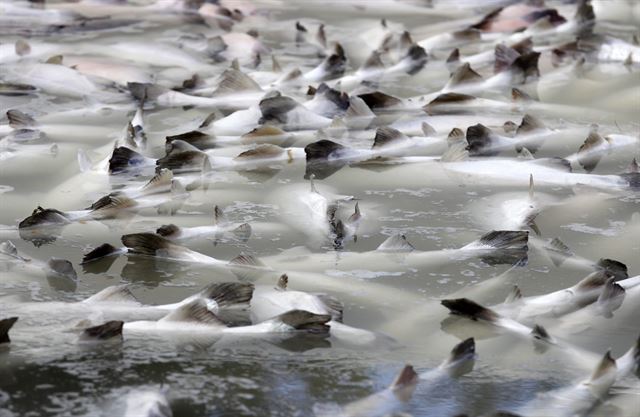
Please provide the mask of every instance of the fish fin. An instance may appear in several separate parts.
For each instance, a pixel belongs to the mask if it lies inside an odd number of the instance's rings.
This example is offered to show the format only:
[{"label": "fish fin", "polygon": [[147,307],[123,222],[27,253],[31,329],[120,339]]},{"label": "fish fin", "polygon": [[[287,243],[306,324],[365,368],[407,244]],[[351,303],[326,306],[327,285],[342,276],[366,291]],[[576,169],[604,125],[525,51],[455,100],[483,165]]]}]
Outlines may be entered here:
[{"label": "fish fin", "polygon": [[118,254],[122,251],[108,243],[104,243],[84,255],[80,264],[82,265],[101,258]]},{"label": "fish fin", "polygon": [[596,302],[599,308],[599,310],[605,318],[609,318],[613,317],[613,311],[617,310],[621,305],[624,299],[626,292],[624,288],[615,282],[615,278],[609,278],[606,283]]},{"label": "fish fin", "polygon": [[431,137],[436,136],[437,132],[436,131],[430,124],[426,122],[422,122],[421,125],[421,129],[423,134],[427,137]]},{"label": "fish fin", "polygon": [[171,224],[167,224],[169,225],[163,225],[158,228],[157,228],[155,233],[160,236],[167,238],[171,238],[173,236],[177,236],[179,233],[181,229],[177,225]]},{"label": "fish fin", "polygon": [[13,326],[18,319],[18,317],[9,317],[11,318],[0,319],[0,344],[6,343],[10,343],[9,331]]},{"label": "fish fin", "polygon": [[332,141],[324,139],[319,141],[308,144],[304,149],[306,156],[306,161],[309,162],[309,161],[326,160],[333,154],[338,151],[344,150],[346,147],[342,145]]},{"label": "fish fin", "polygon": [[325,30],[325,26],[324,24],[320,24],[316,33],[316,39],[319,44],[324,48],[328,47],[327,46],[327,42]]},{"label": "fish fin", "polygon": [[468,144],[463,140],[462,142],[458,142],[450,144],[448,148],[443,154],[440,159],[441,162],[455,162],[462,161],[468,159],[469,155],[469,151],[467,149]]},{"label": "fish fin", "polygon": [[401,100],[397,98],[381,92],[376,90],[375,92],[360,94],[356,96],[363,100],[366,105],[373,111],[375,112],[376,109],[382,109],[396,106],[402,104]]},{"label": "fish fin", "polygon": [[528,236],[529,232],[525,231],[513,231],[495,230],[490,232],[489,232],[480,237],[479,242],[482,244],[498,249],[528,249]]},{"label": "fish fin", "polygon": [[264,124],[267,122],[287,123],[287,113],[299,106],[299,103],[290,97],[283,96],[277,92],[273,92],[279,94],[267,94],[259,103],[259,108],[262,115],[259,123]]},{"label": "fish fin", "polygon": [[381,244],[376,248],[376,251],[399,253],[410,252],[416,249],[407,239],[405,235],[401,234],[396,234],[389,237]]},{"label": "fish fin", "polygon": [[94,212],[99,210],[114,209],[122,209],[132,207],[137,205],[136,201],[118,192],[116,192],[107,195],[99,199],[90,206],[85,209]]},{"label": "fish fin", "polygon": [[80,337],[81,340],[103,341],[115,338],[122,340],[122,333],[124,322],[122,321],[117,321],[109,321],[101,325],[91,327],[84,329]]},{"label": "fish fin", "polygon": [[265,137],[277,137],[289,134],[277,126],[269,125],[262,125],[241,136],[241,139],[245,142],[249,143],[254,142],[258,139]]},{"label": "fish fin", "polygon": [[37,126],[36,120],[31,116],[19,110],[11,109],[6,112],[6,115],[9,121],[9,126],[15,129],[20,129],[31,128]]},{"label": "fish fin", "polygon": [[272,64],[272,72],[276,72],[277,73],[282,72],[282,68],[280,64],[275,55],[272,54],[271,56]]},{"label": "fish fin", "polygon": [[175,309],[159,320],[165,322],[174,322],[197,323],[226,327],[226,325],[212,312],[208,309],[206,301],[200,298],[197,298]]},{"label": "fish fin", "polygon": [[221,115],[218,110],[216,110],[208,115],[201,123],[198,127],[199,129],[202,128],[208,127],[210,126],[212,122],[221,118]]},{"label": "fish fin", "polygon": [[540,76],[540,72],[538,67],[538,63],[541,53],[533,51],[521,55],[516,58],[509,68],[511,72],[523,76],[523,82],[530,77],[536,78]]},{"label": "fish fin", "polygon": [[257,258],[251,255],[244,254],[240,254],[234,258],[229,261],[229,265],[247,266],[252,267],[263,267],[266,265]]},{"label": "fish fin", "polygon": [[472,69],[469,63],[464,63],[453,72],[445,88],[449,88],[471,83],[481,82],[483,79],[477,72]]},{"label": "fish fin", "polygon": [[116,174],[124,172],[133,167],[142,163],[145,159],[145,157],[139,153],[127,147],[119,146],[114,149],[110,158],[108,170],[110,174]]},{"label": "fish fin", "polygon": [[477,99],[472,95],[450,92],[440,94],[424,106],[422,108],[426,113],[430,115],[441,114],[445,114],[449,111],[445,109],[438,109],[438,106],[445,106],[449,104],[456,103],[461,103]]},{"label": "fish fin", "polygon": [[448,361],[450,363],[455,362],[471,355],[475,355],[475,342],[474,338],[468,338],[461,342],[454,346],[454,347],[451,351]]},{"label": "fish fin", "polygon": [[530,174],[529,180],[529,184],[528,193],[529,199],[533,199],[534,197],[534,181],[533,174]]},{"label": "fish fin", "polygon": [[495,57],[494,68],[494,73],[499,73],[504,71],[510,67],[513,63],[520,55],[516,50],[510,47],[503,44],[496,44],[494,53]]},{"label": "fish fin", "polygon": [[517,88],[512,88],[511,93],[512,100],[516,102],[529,102],[534,101],[532,97],[528,94],[522,90]]},{"label": "fish fin", "polygon": [[136,297],[131,292],[127,284],[121,284],[123,285],[110,286],[89,297],[81,302],[88,303],[108,302],[119,303],[126,303],[139,305],[140,303]]},{"label": "fish fin", "polygon": [[273,320],[281,322],[293,328],[294,329],[316,334],[328,334],[330,327],[327,323],[331,320],[331,315],[319,314],[312,313],[304,310],[291,310],[275,317]]},{"label": "fish fin", "polygon": [[211,284],[201,291],[200,294],[203,298],[215,301],[220,308],[227,307],[231,307],[249,303],[253,295],[254,285],[249,283],[224,282]]},{"label": "fish fin", "polygon": [[603,287],[611,276],[609,272],[605,270],[599,270],[590,274],[577,283],[574,287],[577,291],[589,291],[598,288]]},{"label": "fish fin", "polygon": [[551,337],[547,331],[543,326],[536,324],[535,324],[530,334],[534,339],[546,342],[552,342],[552,338]]},{"label": "fish fin", "polygon": [[413,366],[409,365],[405,365],[396,377],[390,386],[390,388],[394,390],[401,389],[406,387],[411,386],[416,384],[418,380],[418,375],[414,370]]},{"label": "fish fin", "polygon": [[39,206],[32,212],[33,213],[18,224],[19,229],[36,226],[39,226],[43,224],[68,224],[70,221],[65,213],[56,209],[50,208],[45,209]]},{"label": "fish fin", "polygon": [[221,79],[216,89],[212,94],[212,96],[222,96],[229,95],[240,92],[251,91],[262,91],[261,87],[251,78],[238,69],[229,68],[222,73]]},{"label": "fish fin", "polygon": [[611,355],[611,351],[607,351],[597,366],[594,370],[587,383],[593,383],[611,373],[616,371],[617,367],[616,362]]},{"label": "fish fin", "polygon": [[461,57],[459,48],[454,48],[449,55],[445,61],[447,68],[450,72],[454,72],[456,68],[460,65],[460,57]]},{"label": "fish fin", "polygon": [[361,66],[360,70],[364,71],[374,69],[384,69],[384,64],[381,59],[380,51],[374,49],[369,56]]},{"label": "fish fin", "polygon": [[544,248],[550,256],[552,261],[557,268],[568,258],[574,256],[573,252],[570,249],[567,245],[562,242],[559,238],[555,237],[547,244]]},{"label": "fish fin", "polygon": [[165,143],[168,144],[178,140],[182,141],[191,145],[196,149],[200,150],[203,142],[209,142],[215,139],[215,136],[197,130],[193,130],[188,132],[170,136],[166,136]]},{"label": "fish fin", "polygon": [[509,304],[521,299],[523,298],[520,288],[516,285],[514,285],[504,301],[505,304]]},{"label": "fish fin", "polygon": [[351,96],[349,99],[349,106],[345,113],[345,118],[353,118],[374,117],[375,115],[369,107],[364,100],[357,96]]},{"label": "fish fin", "polygon": [[[52,55],[54,56],[50,56],[45,62],[47,64],[58,65],[62,65],[63,63],[64,58],[63,55]],[[75,66],[71,67],[74,68],[75,68]]]},{"label": "fish fin", "polygon": [[283,291],[287,290],[288,285],[288,281],[289,279],[287,274],[285,273],[280,276],[276,285],[276,289]]},{"label": "fish fin", "polygon": [[223,209],[221,208],[217,205],[215,205],[214,208],[214,225],[220,225],[227,224],[228,220],[225,215]]},{"label": "fish fin", "polygon": [[479,155],[492,156],[497,152],[490,150],[494,144],[494,133],[488,128],[481,124],[477,124],[468,127],[466,133],[466,139],[468,144],[467,149],[471,155],[475,156]]},{"label": "fish fin", "polygon": [[526,133],[541,129],[547,129],[543,122],[539,119],[527,113],[523,117],[521,122],[516,131],[516,135],[519,135],[523,133]]},{"label": "fish fin", "polygon": [[408,68],[405,69],[406,73],[410,75],[414,75],[424,68],[428,60],[428,55],[424,48],[414,43],[409,48],[403,60],[408,62]]},{"label": "fish fin", "polygon": [[173,173],[170,169],[162,168],[142,187],[142,190],[147,191],[149,190],[160,189],[160,190],[170,188],[173,178]]},{"label": "fish fin", "polygon": [[234,229],[233,228],[232,233],[235,237],[237,239],[243,242],[247,242],[250,237],[252,233],[252,229],[250,224],[248,223],[242,223],[242,224],[238,226]]},{"label": "fish fin", "polygon": [[295,24],[296,31],[295,42],[298,44],[305,43],[306,41],[306,34],[308,31],[305,26],[300,23],[298,20]]},{"label": "fish fin", "polygon": [[344,305],[341,301],[334,297],[329,295],[323,294],[318,294],[317,296],[322,302],[327,309],[333,320],[342,323],[343,321],[343,315]]},{"label": "fish fin", "polygon": [[604,270],[615,277],[617,280],[629,278],[627,266],[623,263],[619,261],[611,259],[605,258],[600,258],[596,264],[596,267]]},{"label": "fish fin", "polygon": [[491,322],[495,322],[500,316],[494,311],[466,298],[462,298],[460,299],[446,299],[441,301],[442,305],[449,309],[451,314],[460,315],[471,319],[475,321],[480,320]]},{"label": "fish fin", "polygon": [[134,98],[140,102],[144,102],[148,100],[153,100],[157,99],[160,95],[166,92],[171,91],[168,88],[148,83],[128,82],[127,87],[130,93]]},{"label": "fish fin", "polygon": [[377,128],[373,144],[372,149],[384,148],[384,147],[406,141],[408,138],[401,132],[395,129],[388,126],[383,126]]},{"label": "fish fin", "polygon": [[246,160],[257,159],[272,158],[276,157],[285,153],[285,151],[282,147],[272,144],[264,143],[266,144],[260,144],[250,150],[244,151],[237,155],[233,160]]},{"label": "fish fin", "polygon": [[[199,150],[188,150],[186,151],[173,151],[156,161],[156,166],[160,168],[167,168],[173,170],[190,169],[201,168],[202,166],[206,166],[207,161],[210,162],[207,154]],[[175,141],[171,143],[174,144],[179,141]]]},{"label": "fish fin", "polygon": [[141,255],[156,256],[157,251],[161,250],[165,250],[176,245],[173,244],[168,240],[158,235],[151,233],[137,233],[124,235],[121,238],[122,243],[128,248],[130,253],[138,254]]},{"label": "fish fin", "polygon": [[56,274],[64,276],[71,279],[76,280],[77,278],[77,274],[71,262],[67,260],[63,259],[55,258],[50,258],[47,262],[48,268]]},{"label": "fish fin", "polygon": [[626,171],[628,173],[638,173],[640,172],[640,168],[636,159],[637,158],[633,158],[632,162],[629,165]]},{"label": "fish fin", "polygon": [[497,17],[502,11],[504,7],[500,7],[491,11],[482,18],[478,23],[474,24],[469,27],[471,29],[484,30],[488,30],[490,25]]}]

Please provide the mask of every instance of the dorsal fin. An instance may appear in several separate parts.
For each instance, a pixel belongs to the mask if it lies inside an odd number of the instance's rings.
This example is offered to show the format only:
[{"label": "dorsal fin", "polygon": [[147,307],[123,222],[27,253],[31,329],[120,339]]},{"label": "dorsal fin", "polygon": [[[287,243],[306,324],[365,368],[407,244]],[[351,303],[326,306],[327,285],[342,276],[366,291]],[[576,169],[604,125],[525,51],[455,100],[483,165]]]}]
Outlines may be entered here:
[{"label": "dorsal fin", "polygon": [[109,321],[101,325],[91,327],[84,329],[80,337],[81,340],[88,341],[104,341],[114,339],[122,340],[122,331],[124,323],[123,321],[117,321]]},{"label": "dorsal fin", "polygon": [[449,55],[445,61],[447,68],[451,73],[455,71],[460,64],[460,53],[459,48],[454,48]]},{"label": "dorsal fin", "polygon": [[450,310],[450,313],[464,316],[474,320],[482,320],[490,322],[495,322],[500,316],[492,310],[476,303],[474,301],[464,298],[459,299],[450,299],[442,300],[441,304]]},{"label": "dorsal fin", "polygon": [[530,174],[529,181],[529,187],[528,192],[529,198],[531,201],[534,197],[534,181],[533,174]]},{"label": "dorsal fin", "polygon": [[610,351],[607,351],[592,374],[589,379],[589,383],[594,383],[599,379],[609,375],[617,370],[616,361],[612,357]]},{"label": "dorsal fin", "polygon": [[316,33],[316,39],[319,44],[324,48],[328,47],[327,46],[327,40],[325,30],[325,26],[324,24],[320,24]]},{"label": "dorsal fin", "polygon": [[494,144],[494,134],[490,129],[483,125],[478,123],[478,124],[467,127],[466,140],[468,144],[467,149],[472,156],[493,156],[499,153],[492,149]]},{"label": "dorsal fin", "polygon": [[518,102],[529,102],[533,101],[533,98],[528,94],[522,90],[517,88],[512,88],[511,93],[512,100]]},{"label": "dorsal fin", "polygon": [[414,43],[408,49],[406,54],[402,60],[407,66],[406,67],[405,72],[410,75],[414,75],[424,68],[428,60],[428,55],[424,48]]},{"label": "dorsal fin", "polygon": [[523,117],[521,122],[516,131],[516,135],[519,135],[541,129],[547,129],[543,122],[539,119],[527,113]]},{"label": "dorsal fin", "polygon": [[167,238],[171,238],[180,234],[181,229],[176,225],[172,224],[167,224],[169,225],[163,225],[156,229],[156,234],[163,237]]},{"label": "dorsal fin", "polygon": [[547,331],[543,326],[536,324],[535,324],[531,332],[532,337],[534,337],[534,339],[543,341],[547,342],[551,342],[552,341],[551,337]]},{"label": "dorsal fin", "polygon": [[516,58],[509,68],[510,71],[522,77],[521,83],[525,81],[530,77],[536,78],[540,76],[538,65],[539,58],[541,54],[538,52],[533,51],[521,55]]},{"label": "dorsal fin", "polygon": [[431,125],[426,122],[423,121],[421,124],[421,130],[425,137],[431,137],[436,136],[437,132],[436,131]]},{"label": "dorsal fin", "polygon": [[349,106],[345,113],[345,118],[361,118],[366,117],[370,118],[376,116],[373,112],[369,107],[364,100],[359,97],[355,96],[351,96],[349,99]]},{"label": "dorsal fin", "polygon": [[140,304],[136,297],[131,292],[127,284],[121,284],[123,285],[110,286],[105,288],[97,293],[82,301],[85,303],[93,303],[104,302],[115,303]]},{"label": "dorsal fin", "polygon": [[397,98],[381,92],[380,91],[370,92],[372,93],[359,94],[358,97],[362,99],[371,110],[374,111],[378,109],[383,109],[397,106],[402,104],[401,100]]},{"label": "dorsal fin", "polygon": [[568,258],[574,255],[568,246],[562,242],[559,238],[555,237],[545,247],[546,250],[550,252],[551,258],[556,267],[558,267]]},{"label": "dorsal fin", "polygon": [[18,319],[18,317],[12,317],[8,318],[0,319],[0,344],[9,343],[11,341],[8,333]]},{"label": "dorsal fin", "polygon": [[229,261],[230,266],[231,265],[248,266],[253,267],[265,267],[264,263],[257,258],[251,255],[244,254],[240,254],[234,258]]},{"label": "dorsal fin", "polygon": [[384,69],[384,65],[381,59],[381,55],[378,50],[374,50],[365,61],[360,68],[360,70],[364,71],[376,69],[376,70],[380,69]]},{"label": "dorsal fin", "polygon": [[237,69],[229,68],[223,72],[218,86],[212,95],[215,96],[222,96],[229,95],[240,92],[253,91],[262,91],[259,85],[247,75]]},{"label": "dorsal fin", "polygon": [[173,173],[170,169],[162,168],[142,187],[143,190],[148,191],[162,191],[170,188],[173,177]]},{"label": "dorsal fin", "polygon": [[516,133],[518,126],[517,124],[512,121],[508,120],[503,124],[503,129],[505,133],[506,134],[511,137],[513,137]]},{"label": "dorsal fin", "polygon": [[448,359],[448,363],[452,363],[470,356],[475,355],[475,342],[474,338],[468,338],[454,346],[452,350]]},{"label": "dorsal fin", "polygon": [[512,303],[523,298],[520,288],[516,285],[514,285],[509,293],[506,298],[504,302],[506,304]]},{"label": "dorsal fin", "polygon": [[449,144],[448,148],[442,155],[440,159],[441,162],[457,162],[462,161],[468,159],[469,155],[469,151],[467,149],[467,142],[463,139],[460,141],[454,142]]},{"label": "dorsal fin", "polygon": [[372,149],[377,149],[382,148],[405,141],[409,139],[401,132],[395,129],[388,126],[383,126],[377,128]]},{"label": "dorsal fin", "polygon": [[51,257],[47,262],[47,266],[51,272],[55,274],[60,275],[73,280],[77,280],[77,274],[71,262],[67,260]]},{"label": "dorsal fin", "polygon": [[227,224],[228,220],[225,215],[223,209],[217,205],[215,205],[214,208],[214,225],[220,225]]},{"label": "dorsal fin", "polygon": [[455,103],[462,103],[477,99],[474,96],[452,92],[448,92],[439,95],[424,106],[423,105],[423,110],[428,114],[433,115],[440,114],[444,114],[449,112],[446,108],[446,106]]},{"label": "dorsal fin", "polygon": [[208,309],[206,301],[203,299],[197,298],[177,308],[159,320],[162,322],[178,322],[202,324],[220,327],[226,327],[224,323],[212,312]]},{"label": "dorsal fin", "polygon": [[449,88],[467,84],[482,82],[483,78],[479,74],[472,69],[469,63],[464,63],[454,71],[449,80],[445,88]]},{"label": "dorsal fin", "polygon": [[215,301],[219,308],[226,308],[248,304],[252,298],[254,290],[254,285],[250,283],[225,282],[210,284],[199,293],[200,296],[206,299]]},{"label": "dorsal fin", "polygon": [[588,136],[578,150],[578,161],[585,171],[590,172],[594,170],[600,160],[600,155],[589,155],[593,150],[606,144],[608,142],[598,133],[596,125],[592,125],[592,128]]},{"label": "dorsal fin", "polygon": [[22,129],[34,127],[38,124],[33,117],[19,110],[11,109],[6,112],[6,115],[9,121],[9,126],[15,129]]},{"label": "dorsal fin", "polygon": [[107,195],[101,198],[85,209],[95,212],[99,210],[122,209],[133,207],[137,205],[136,201],[119,192],[115,192]]},{"label": "dorsal fin", "polygon": [[499,73],[509,68],[513,63],[520,55],[516,50],[503,44],[499,44],[495,46],[494,56],[495,55],[494,69],[494,73]]},{"label": "dorsal fin", "polygon": [[43,225],[50,224],[68,224],[70,221],[65,213],[56,209],[50,208],[43,208],[39,206],[32,212],[33,213],[18,224],[19,229]]},{"label": "dorsal fin", "polygon": [[165,150],[171,151],[174,147],[172,146],[173,142],[182,143],[190,145],[196,149],[203,149],[214,146],[212,141],[216,138],[213,135],[196,130],[183,133],[175,135],[166,136],[165,141]]},{"label": "dorsal fin", "polygon": [[246,160],[259,159],[274,158],[281,155],[285,153],[284,149],[276,145],[270,144],[260,144],[252,149],[242,152],[233,159],[238,160]]},{"label": "dorsal fin", "polygon": [[518,230],[514,231],[494,230],[483,235],[479,240],[480,243],[497,249],[528,249],[528,231],[522,231]]},{"label": "dorsal fin", "polygon": [[394,390],[400,390],[417,384],[418,380],[418,375],[414,369],[411,365],[405,365],[399,373],[389,387]]},{"label": "dorsal fin", "polygon": [[329,140],[323,139],[305,146],[304,150],[306,155],[306,159],[309,163],[309,161],[328,160],[330,156],[334,156],[340,151],[344,150],[345,146]]},{"label": "dorsal fin", "polygon": [[137,233],[124,235],[121,238],[122,243],[128,248],[130,253],[151,256],[156,256],[157,251],[162,251],[174,246],[170,241],[158,235],[151,233]]},{"label": "dorsal fin", "polygon": [[140,165],[145,161],[145,157],[129,148],[127,147],[121,146],[115,148],[109,160],[109,174],[117,174],[123,172]]},{"label": "dorsal fin", "polygon": [[251,236],[252,232],[252,228],[250,224],[248,223],[242,223],[231,231],[231,232],[235,238],[236,239],[242,242],[247,242],[248,240]]},{"label": "dorsal fin", "polygon": [[411,252],[415,249],[413,245],[408,241],[405,235],[401,234],[395,234],[386,239],[385,241],[376,248],[376,251],[390,252],[397,253]]}]

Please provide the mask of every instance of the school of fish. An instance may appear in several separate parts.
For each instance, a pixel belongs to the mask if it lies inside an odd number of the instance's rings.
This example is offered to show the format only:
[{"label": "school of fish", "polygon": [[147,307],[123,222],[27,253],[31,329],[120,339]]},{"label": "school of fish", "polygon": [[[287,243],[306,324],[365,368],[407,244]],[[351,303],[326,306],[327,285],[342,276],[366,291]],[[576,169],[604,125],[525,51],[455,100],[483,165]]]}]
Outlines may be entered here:
[{"label": "school of fish", "polygon": [[523,417],[636,416],[640,409],[640,37],[640,1],[627,0],[3,0],[0,7],[0,417],[72,415],[146,417],[195,416],[394,416]]}]

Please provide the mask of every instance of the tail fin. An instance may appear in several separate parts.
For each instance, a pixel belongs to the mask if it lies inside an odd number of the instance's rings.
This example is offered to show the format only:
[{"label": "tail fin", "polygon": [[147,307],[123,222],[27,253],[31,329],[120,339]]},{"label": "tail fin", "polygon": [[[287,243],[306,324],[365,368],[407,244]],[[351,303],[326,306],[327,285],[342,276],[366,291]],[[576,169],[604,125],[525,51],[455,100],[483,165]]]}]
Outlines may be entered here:
[{"label": "tail fin", "polygon": [[11,318],[1,319],[0,322],[0,344],[10,343],[10,339],[8,333],[18,319],[18,317],[9,317]]}]

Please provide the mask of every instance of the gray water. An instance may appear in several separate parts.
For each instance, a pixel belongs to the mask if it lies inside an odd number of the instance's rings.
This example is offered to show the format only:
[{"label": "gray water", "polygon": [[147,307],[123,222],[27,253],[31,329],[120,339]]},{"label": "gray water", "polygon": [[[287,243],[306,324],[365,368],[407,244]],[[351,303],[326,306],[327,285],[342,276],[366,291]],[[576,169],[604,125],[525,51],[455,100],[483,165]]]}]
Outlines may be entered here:
[{"label": "gray water", "polygon": [[[315,245],[303,231],[294,227],[287,191],[308,190],[304,159],[297,159],[264,173],[215,170],[207,189],[193,190],[174,215],[160,214],[152,207],[123,218],[75,223],[53,231],[47,239],[28,239],[16,227],[37,206],[79,211],[123,184],[143,183],[153,176],[150,170],[137,177],[111,176],[104,172],[81,172],[76,161],[78,149],[84,149],[96,161],[109,156],[114,140],[121,139],[136,107],[123,85],[107,87],[121,96],[116,102],[105,104],[94,97],[66,97],[43,90],[25,96],[0,96],[1,110],[19,109],[34,116],[43,125],[60,127],[48,137],[58,150],[30,152],[25,146],[0,161],[0,239],[13,242],[22,256],[33,259],[26,264],[7,257],[0,259],[0,317],[20,316],[10,333],[11,345],[0,349],[0,416],[121,415],[125,407],[124,397],[138,388],[165,389],[174,416],[309,416],[317,405],[350,403],[387,387],[404,364],[412,364],[418,373],[437,367],[457,342],[475,335],[478,360],[472,373],[431,386],[423,380],[401,411],[413,416],[481,415],[496,410],[517,410],[538,395],[586,379],[596,364],[577,364],[558,351],[535,352],[530,340],[484,332],[469,322],[455,322],[438,300],[458,290],[505,273],[512,265],[492,265],[476,257],[414,268],[395,258],[383,269],[370,270],[366,262],[354,270],[341,267],[341,258],[349,252],[373,251],[388,237],[401,232],[420,252],[460,248],[491,230],[509,228],[500,204],[509,199],[527,199],[528,181],[497,181],[493,175],[452,173],[437,162],[372,167],[351,165],[315,182],[320,194],[354,196],[365,215],[357,235],[336,251],[328,237]],[[362,346],[312,335],[280,335],[207,341],[177,340],[159,334],[144,338],[124,338],[122,343],[79,345],[71,328],[85,318],[99,325],[101,318],[77,316],[58,305],[29,311],[30,303],[77,302],[108,286],[127,283],[142,304],[179,302],[209,283],[242,280],[230,269],[131,255],[81,266],[82,255],[104,242],[119,247],[122,234],[153,231],[163,224],[190,226],[213,224],[213,205],[221,206],[230,221],[254,226],[248,241],[206,236],[181,242],[191,249],[225,261],[243,253],[274,260],[284,251],[304,245],[313,254],[328,254],[333,264],[325,264],[316,272],[305,272],[314,255],[293,256],[284,270],[250,276],[255,286],[274,286],[280,273],[288,273],[290,289],[331,294],[344,303],[344,323],[388,335],[395,341]],[[574,285],[591,271],[566,264],[556,266],[542,248],[544,242],[558,236],[576,255],[594,261],[608,257],[625,263],[631,277],[640,271],[640,196],[633,189],[600,189],[586,185],[535,184],[535,196],[544,203],[535,221],[540,237],[529,227],[530,239],[527,263],[510,270],[511,282],[486,295],[483,305],[501,304],[515,282],[526,296],[544,294]],[[385,17],[390,28],[408,30],[416,41],[475,22],[499,1],[479,7],[461,2],[434,2],[434,14],[422,16],[372,2],[353,2],[357,7],[335,10],[314,0],[306,5],[253,2],[256,12],[233,25],[233,33],[257,28],[262,42],[271,49],[256,70],[271,71],[270,54],[277,56],[283,67],[311,69],[323,60],[295,47],[295,21],[304,22],[311,40],[320,21],[330,41],[342,41],[352,72],[369,53],[364,30],[381,30],[380,19]],[[573,85],[569,78],[554,99],[559,103],[613,113],[596,121],[576,114],[573,118],[540,111],[538,115],[549,128],[584,127],[584,132],[561,143],[545,144],[535,157],[565,157],[576,152],[594,121],[602,134],[622,134],[637,138],[635,143],[605,153],[592,175],[622,173],[638,153],[640,103],[637,64],[590,62],[581,79],[591,84]],[[0,81],[29,83],[28,75],[15,75],[57,53],[34,55],[39,42],[65,47],[63,61],[90,55],[87,46],[99,57],[101,48],[114,42],[143,41],[157,54],[164,53],[160,42],[177,46],[184,35],[225,33],[212,22],[206,25],[186,21],[176,12],[114,14],[115,9],[82,1],[75,9],[80,13],[131,18],[131,24],[103,30],[52,30],[41,17],[30,23],[18,19],[0,29],[0,47],[11,46],[20,38],[32,43],[32,52],[18,60],[5,54]],[[623,354],[638,338],[638,297],[629,296],[610,320],[599,317],[576,325],[575,332],[552,333],[561,322],[549,317],[540,320],[554,336],[601,356],[609,348],[615,358]],[[147,102],[143,123],[148,140],[145,156],[163,157],[165,136],[194,129],[214,108],[163,108]],[[429,62],[418,74],[380,82],[380,91],[405,98],[440,90],[449,77],[442,63],[452,48],[430,51]],[[629,376],[589,415],[633,417],[640,408],[639,382]],[[150,74],[163,86],[177,86],[197,71],[177,65],[156,66],[109,57],[112,61],[130,64]],[[498,133],[507,119],[519,123],[524,112],[486,109],[467,114],[437,134],[442,137],[455,126],[463,130],[490,116],[499,122],[489,126]],[[77,280],[48,276],[33,264],[53,257],[69,259],[77,272]],[[629,39],[638,28],[626,23],[597,20],[595,32]],[[368,149],[376,131],[353,132],[360,139],[336,138],[338,142]],[[209,66],[206,78],[214,81],[230,62],[214,63],[202,53],[192,54]],[[540,59],[541,81],[555,70],[546,51]],[[587,101],[588,90],[609,86],[608,99]],[[463,55],[494,48],[490,43],[461,45]],[[508,101],[510,90],[486,91],[485,97]],[[213,150],[216,155],[234,156],[251,146]],[[59,115],[61,111],[96,107],[83,117]],[[576,5],[553,2],[564,16],[571,17]],[[341,204],[339,216],[346,219],[353,211],[354,201]],[[251,57],[239,60],[245,74],[255,72]],[[281,91],[304,102],[306,88]],[[533,49],[561,42],[553,35]],[[314,138],[312,133],[292,146],[303,147]],[[500,156],[516,158],[511,148]],[[66,47],[78,45],[77,57]],[[585,173],[576,163],[573,171]]]}]

